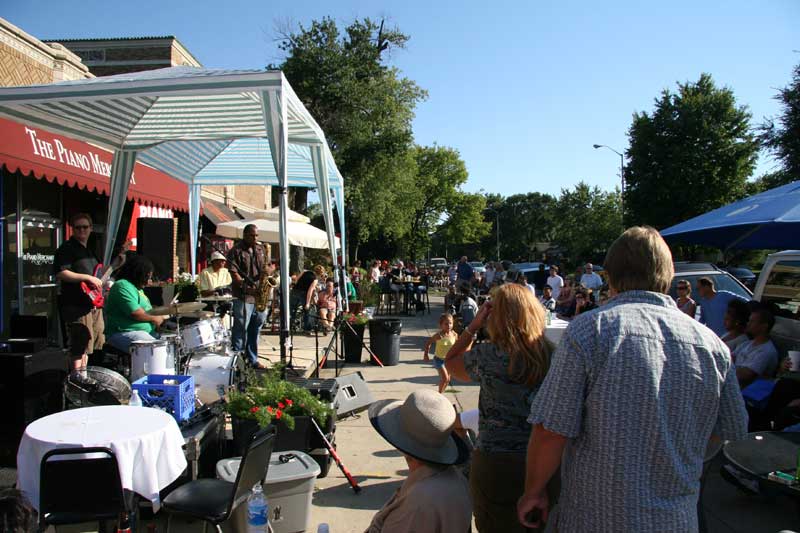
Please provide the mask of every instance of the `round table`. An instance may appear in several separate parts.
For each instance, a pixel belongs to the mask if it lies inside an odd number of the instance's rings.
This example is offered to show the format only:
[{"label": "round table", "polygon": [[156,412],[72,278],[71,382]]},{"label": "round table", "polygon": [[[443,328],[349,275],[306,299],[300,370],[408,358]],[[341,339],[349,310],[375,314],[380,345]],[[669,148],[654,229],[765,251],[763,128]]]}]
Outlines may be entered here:
[{"label": "round table", "polygon": [[60,412],[37,420],[28,425],[21,440],[17,457],[18,488],[26,493],[32,504],[38,509],[39,501],[39,481],[41,460],[48,451],[58,448],[91,447],[108,447],[116,454],[122,486],[151,501],[156,512],[160,508],[159,492],[179,477],[187,465],[183,449],[184,439],[176,422],[172,416],[160,410],[142,407],[118,406],[97,406]]},{"label": "round table", "polygon": [[556,345],[558,345],[564,333],[570,322],[553,316],[550,324],[545,327],[545,337]]},{"label": "round table", "polygon": [[800,488],[781,484],[768,479],[769,473],[775,471],[796,470],[797,464],[797,456],[800,449],[800,433],[790,432],[756,432],[749,434],[741,440],[727,442],[723,449],[724,457],[736,467],[753,477],[758,478],[760,483],[790,494],[796,497],[800,496]]}]

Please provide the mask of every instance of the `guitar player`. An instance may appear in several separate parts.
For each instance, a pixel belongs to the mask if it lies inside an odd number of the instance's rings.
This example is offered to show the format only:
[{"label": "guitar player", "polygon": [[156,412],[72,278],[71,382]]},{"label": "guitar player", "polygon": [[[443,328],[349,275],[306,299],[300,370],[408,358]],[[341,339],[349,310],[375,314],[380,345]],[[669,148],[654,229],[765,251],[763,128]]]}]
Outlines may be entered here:
[{"label": "guitar player", "polygon": [[[92,230],[92,219],[88,213],[76,213],[70,219],[69,223],[72,229],[72,236],[59,247],[55,254],[54,263],[55,276],[60,284],[59,313],[69,333],[71,324],[82,324],[89,330],[90,338],[85,354],[101,351],[105,341],[102,301],[96,297],[102,294],[102,283],[99,277],[101,265],[97,257],[87,246]],[[86,373],[87,355],[73,357],[72,366],[72,379],[79,382],[89,380]],[[114,268],[118,268],[125,260],[126,243],[113,263]]]}]

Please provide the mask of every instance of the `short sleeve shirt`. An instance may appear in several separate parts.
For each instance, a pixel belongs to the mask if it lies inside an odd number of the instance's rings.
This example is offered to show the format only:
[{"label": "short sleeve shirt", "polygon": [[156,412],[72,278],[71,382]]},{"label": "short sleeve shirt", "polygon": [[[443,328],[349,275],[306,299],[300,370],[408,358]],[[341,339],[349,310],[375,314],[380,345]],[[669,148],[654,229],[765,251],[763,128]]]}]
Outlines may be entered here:
[{"label": "short sleeve shirt", "polygon": [[547,284],[551,287],[552,291],[552,295],[554,299],[558,299],[561,289],[565,285],[562,277],[558,275],[553,276],[549,276],[547,279]]},{"label": "short sleeve shirt", "polygon": [[106,303],[105,332],[107,336],[120,332],[133,331],[144,331],[150,334],[156,329],[153,323],[134,320],[130,314],[140,308],[147,312],[152,309],[152,305],[142,289],[138,289],[130,281],[122,279],[115,282],[110,291]]},{"label": "short sleeve shirt", "polygon": [[596,530],[600,523],[603,531],[697,531],[696,507],[705,449],[712,433],[724,439],[740,439],[747,433],[747,417],[728,349],[714,333],[680,311],[670,296],[646,291],[628,291],[617,296],[602,307],[578,316],[570,323],[552,359],[550,370],[532,405],[529,421],[568,438],[561,465],[562,483],[558,529],[566,532]]},{"label": "short sleeve shirt", "polygon": [[533,399],[539,389],[538,385],[530,386],[513,382],[507,373],[511,358],[490,342],[476,345],[463,355],[466,371],[472,380],[480,384],[479,405],[479,428],[478,449],[485,452],[525,452],[530,432],[530,425],[526,422]]},{"label": "short sleeve shirt", "polygon": [[777,349],[771,339],[765,343],[757,345],[751,339],[740,344],[735,350],[733,354],[734,363],[737,368],[747,368],[756,373],[759,377],[768,378],[774,377],[775,372],[778,364],[779,356]]},{"label": "short sleeve shirt", "polygon": [[[93,275],[95,267],[99,264],[98,257],[73,237],[66,241],[57,249],[54,260],[54,275],[66,270],[80,274]],[[79,315],[88,313],[93,307],[89,299],[81,288],[80,283],[61,281],[61,302],[63,306],[83,311]]]},{"label": "short sleeve shirt", "polygon": [[222,267],[216,273],[211,265],[201,272],[197,282],[198,286],[201,291],[208,291],[213,290],[219,287],[223,287],[231,285],[232,281],[231,275],[227,268]]}]

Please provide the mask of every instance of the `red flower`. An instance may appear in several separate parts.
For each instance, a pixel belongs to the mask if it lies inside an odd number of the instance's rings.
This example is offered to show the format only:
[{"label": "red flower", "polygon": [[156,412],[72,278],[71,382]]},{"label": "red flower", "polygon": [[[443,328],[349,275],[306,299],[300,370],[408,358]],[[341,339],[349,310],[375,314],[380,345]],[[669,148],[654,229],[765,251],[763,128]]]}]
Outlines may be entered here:
[{"label": "red flower", "polygon": [[283,413],[280,409],[276,411],[275,415],[278,420],[282,418]]},{"label": "red flower", "polygon": [[250,408],[250,412],[253,413],[257,413],[259,409],[257,406],[254,406]]},{"label": "red flower", "polygon": [[292,400],[287,398],[285,401],[287,405],[291,407],[293,405],[293,401]]},{"label": "red flower", "polygon": [[273,408],[271,406],[267,406],[266,409],[268,413],[273,414]]},{"label": "red flower", "polygon": [[277,407],[278,405],[278,409],[285,409],[286,406],[285,405],[283,402],[278,402]]}]

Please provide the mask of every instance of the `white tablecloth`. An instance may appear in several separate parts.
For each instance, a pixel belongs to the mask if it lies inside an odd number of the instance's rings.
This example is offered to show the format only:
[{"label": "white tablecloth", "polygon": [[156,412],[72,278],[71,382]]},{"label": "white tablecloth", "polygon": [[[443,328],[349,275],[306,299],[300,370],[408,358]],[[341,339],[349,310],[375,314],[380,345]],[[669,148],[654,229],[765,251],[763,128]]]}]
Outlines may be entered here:
[{"label": "white tablecloth", "polygon": [[[42,418],[28,425],[21,441],[17,457],[18,479],[18,488],[26,493],[32,504],[38,509],[40,464],[45,453],[55,448],[84,447],[109,447],[116,455],[123,487],[136,493],[151,501],[156,511],[160,507],[159,492],[180,476],[187,464],[182,447],[184,440],[178,425],[172,416],[160,410],[142,407],[118,406],[99,406],[66,411]],[[80,485],[81,480],[76,480],[76,488]]]},{"label": "white tablecloth", "polygon": [[563,334],[570,322],[558,318],[552,317],[551,324],[546,326],[545,333],[546,338],[547,338],[556,345],[558,345],[561,339]]}]

